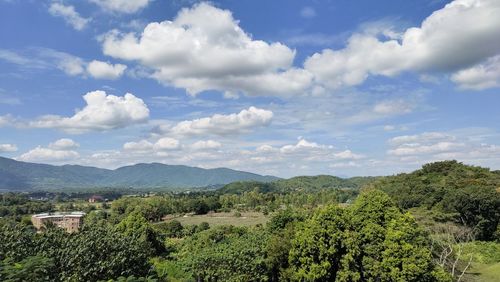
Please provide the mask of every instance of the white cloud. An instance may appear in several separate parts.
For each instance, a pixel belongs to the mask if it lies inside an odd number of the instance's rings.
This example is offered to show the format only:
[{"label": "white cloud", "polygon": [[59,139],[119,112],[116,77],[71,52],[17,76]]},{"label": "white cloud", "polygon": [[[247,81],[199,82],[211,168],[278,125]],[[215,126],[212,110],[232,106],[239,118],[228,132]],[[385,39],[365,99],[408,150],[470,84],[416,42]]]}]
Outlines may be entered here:
[{"label": "white cloud", "polygon": [[63,52],[47,48],[28,48],[30,49],[15,52],[11,50],[0,49],[0,59],[26,68],[43,69],[58,69],[71,76],[79,76],[86,77],[90,76],[97,79],[116,79],[122,75],[128,66],[121,64],[116,64],[95,60],[89,62],[79,57]]},{"label": "white cloud", "polygon": [[56,142],[50,143],[48,147],[51,149],[58,150],[70,150],[78,148],[80,145],[76,142],[71,139],[67,138],[63,138],[61,139],[54,141]]},{"label": "white cloud", "polygon": [[80,155],[75,149],[79,147],[79,144],[70,139],[64,138],[50,143],[48,147],[37,146],[37,147],[23,154],[15,159],[20,161],[35,162],[40,162],[57,163],[71,161],[75,161],[79,159]]},{"label": "white cloud", "polygon": [[329,167],[334,169],[341,168],[351,168],[360,167],[362,166],[358,163],[354,161],[349,161],[347,162],[341,162],[330,164]]},{"label": "white cloud", "polygon": [[398,131],[405,131],[409,129],[407,126],[403,125],[399,125],[399,126],[389,124],[384,126],[383,127],[382,129],[387,132]]},{"label": "white cloud", "polygon": [[143,152],[148,151],[153,149],[154,144],[146,140],[142,140],[138,142],[128,142],[123,145],[123,149],[127,151],[134,151]]},{"label": "white cloud", "polygon": [[392,125],[385,125],[383,128],[384,131],[392,131],[396,129],[396,127]]},{"label": "white cloud", "polygon": [[127,151],[132,151],[142,153],[155,152],[169,150],[174,150],[181,149],[181,145],[179,140],[173,138],[167,137],[163,137],[165,138],[161,138],[154,143],[147,140],[141,140],[137,142],[128,142],[123,145],[123,149]]},{"label": "white cloud", "polygon": [[111,12],[124,13],[131,14],[139,11],[146,7],[153,0],[88,0],[91,2],[96,4],[104,10]]},{"label": "white cloud", "polygon": [[[234,143],[228,140],[223,147],[220,142],[213,140],[198,140],[193,143],[183,145],[174,140],[161,141],[147,140],[124,143],[122,151],[107,151],[95,152],[89,156],[85,156],[78,161],[85,165],[97,165],[112,168],[140,162],[154,162],[195,166],[207,168],[225,167],[264,174],[275,174],[283,176],[301,175],[306,174],[333,173],[332,168],[339,169],[343,167],[350,168],[355,167],[366,161],[366,157],[347,149],[338,149],[331,145],[326,145],[300,138],[293,144],[270,145],[259,142],[255,143],[243,141]],[[158,144],[169,144],[161,149]],[[242,149],[242,142],[245,144],[246,149]]]},{"label": "white cloud", "polygon": [[378,103],[374,106],[373,111],[378,114],[389,115],[405,114],[408,113],[412,112],[415,106],[411,104],[407,101],[403,100],[386,100],[388,101],[383,101]]},{"label": "white cloud", "polygon": [[442,71],[446,72],[459,70],[480,62],[500,52],[500,16],[500,2],[495,0],[456,0],[448,4],[444,8],[433,13],[423,21],[420,27],[409,28],[403,34],[393,33],[387,33],[385,29],[377,31],[383,34],[388,40],[382,40],[371,30],[352,35],[344,49],[336,50],[327,49],[308,58],[305,63],[305,68],[315,75],[316,80],[333,89],[346,86],[360,85],[369,75],[378,75],[393,76],[407,70],[421,72]]},{"label": "white cloud", "polygon": [[440,142],[428,145],[417,143],[413,143],[403,144],[394,149],[389,150],[388,153],[390,155],[403,156],[410,155],[433,154],[437,153],[441,153],[453,151],[465,147],[465,143],[449,142]]},{"label": "white cloud", "polygon": [[78,12],[76,12],[74,7],[70,5],[65,5],[61,3],[57,2],[52,2],[49,8],[49,13],[56,17],[61,17],[76,30],[83,30],[91,20],[90,18],[85,18],[81,16]]},{"label": "white cloud", "polygon": [[254,107],[250,107],[239,112],[227,115],[217,114],[210,117],[183,121],[170,128],[160,128],[160,131],[164,132],[168,132],[175,135],[205,135],[209,134],[220,135],[232,135],[247,132],[254,128],[267,126],[270,124],[274,114],[270,111]]},{"label": "white cloud", "polygon": [[316,12],[314,8],[307,6],[308,7],[303,7],[300,12],[300,16],[307,19],[314,18],[316,16]]},{"label": "white cloud", "polygon": [[418,143],[430,143],[446,141],[455,141],[455,137],[449,134],[444,133],[440,132],[425,132],[421,134],[411,135],[404,135],[395,137],[390,139],[389,142],[392,145],[397,146],[407,143],[405,144],[411,143],[409,144]]},{"label": "white cloud", "polygon": [[180,148],[180,144],[179,140],[172,138],[169,137],[165,137],[160,139],[154,144],[154,149],[159,150],[173,150],[178,149]]},{"label": "white cloud", "polygon": [[194,143],[189,147],[194,150],[209,150],[220,149],[222,146],[223,145],[219,142],[212,140],[205,140],[207,141],[202,140]]},{"label": "white cloud", "polygon": [[388,143],[391,147],[386,154],[395,158],[400,162],[407,163],[418,163],[420,164],[434,161],[452,159],[474,163],[488,163],[488,159],[494,162],[500,158],[500,146],[479,142],[482,138],[477,139],[473,132],[465,131],[459,135],[441,132],[426,132],[421,134],[400,136],[390,139]]},{"label": "white cloud", "polygon": [[20,161],[35,162],[54,162],[75,160],[80,156],[78,152],[71,150],[56,150],[39,146],[23,154],[15,159]]},{"label": "white cloud", "polygon": [[334,156],[338,159],[342,159],[353,160],[360,159],[364,157],[363,155],[353,153],[351,150],[345,150],[334,154]]},{"label": "white cloud", "polygon": [[451,80],[459,85],[460,88],[467,89],[479,90],[496,87],[500,87],[500,54],[489,59],[485,62],[463,70],[458,71],[451,76]]},{"label": "white cloud", "polygon": [[216,8],[207,3],[201,3],[189,8],[182,9],[173,21],[156,22],[148,24],[139,37],[133,33],[123,34],[115,30],[103,36],[103,50],[105,54],[120,59],[137,61],[154,70],[152,77],[165,84],[183,88],[193,95],[206,90],[217,90],[226,92],[228,97],[240,93],[251,95],[282,95],[287,96],[304,94],[313,78],[307,71],[292,68],[295,51],[280,43],[270,43],[252,39],[250,35],[244,32],[233,17],[230,11]]},{"label": "white cloud", "polygon": [[95,78],[102,79],[116,79],[120,77],[124,72],[127,66],[121,64],[117,64],[113,65],[108,62],[93,60],[87,66],[87,72]]},{"label": "white cloud", "polygon": [[29,127],[40,128],[56,128],[61,129],[69,133],[80,133],[88,131],[102,131],[125,127],[129,125],[146,122],[149,116],[149,110],[143,100],[129,93],[122,97],[112,95],[108,95],[103,91],[93,91],[82,96],[87,104],[83,109],[79,110],[71,117],[63,117],[55,115],[47,115],[29,123]]},{"label": "white cloud", "polygon": [[20,54],[11,50],[4,49],[0,49],[0,59],[8,62],[14,64],[22,66],[30,66],[34,68],[45,68],[46,66],[45,62],[38,60],[34,60]]},{"label": "white cloud", "polygon": [[15,119],[10,115],[2,115],[4,116],[0,116],[0,127],[10,126],[15,124]]},{"label": "white cloud", "polygon": [[120,64],[113,64],[106,62],[95,60],[88,62],[81,58],[67,53],[45,48],[40,48],[37,55],[47,60],[46,64],[52,65],[71,76],[75,76],[79,75],[84,76],[90,76],[97,79],[116,79],[122,76],[127,66]]},{"label": "white cloud", "polygon": [[[298,144],[290,145],[285,145],[280,148],[280,152],[283,153],[292,153],[300,151],[308,151],[311,149],[322,149],[326,148],[325,146],[321,146],[314,142],[310,142],[304,139],[300,139],[297,143]],[[262,150],[262,147],[260,147],[260,150]]]},{"label": "white cloud", "polygon": [[0,144],[0,153],[11,152],[16,152],[18,149],[16,145],[14,144]]},{"label": "white cloud", "polygon": [[296,144],[290,144],[281,146],[261,145],[254,150],[247,153],[252,161],[259,163],[266,163],[284,166],[289,166],[289,164],[299,164],[297,163],[307,164],[307,166],[316,167],[323,165],[328,167],[332,164],[340,162],[358,160],[366,157],[363,155],[354,153],[350,150],[339,150],[331,145],[326,145],[308,141],[306,139],[300,138]]}]

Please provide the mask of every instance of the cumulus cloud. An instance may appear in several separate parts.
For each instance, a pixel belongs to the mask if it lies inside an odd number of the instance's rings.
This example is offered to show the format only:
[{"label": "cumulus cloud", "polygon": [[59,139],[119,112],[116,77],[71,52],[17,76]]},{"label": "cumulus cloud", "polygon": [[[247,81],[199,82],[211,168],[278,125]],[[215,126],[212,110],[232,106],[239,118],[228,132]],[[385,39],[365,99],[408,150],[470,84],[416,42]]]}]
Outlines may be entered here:
[{"label": "cumulus cloud", "polygon": [[96,4],[104,10],[111,12],[131,14],[139,11],[146,7],[153,0],[132,0],[134,1],[128,0],[88,0],[91,2]]},{"label": "cumulus cloud", "polygon": [[61,139],[54,141],[56,142],[50,143],[48,147],[51,149],[58,150],[70,150],[78,148],[80,145],[76,142],[71,139],[67,138],[63,138]]},{"label": "cumulus cloud", "polygon": [[[365,33],[356,33],[350,37],[345,48],[337,50],[327,49],[308,58],[305,62],[305,69],[313,73],[317,81],[333,89],[345,86],[351,86],[360,84],[370,75],[394,76],[404,71],[431,72],[438,71],[447,72],[459,70],[480,62],[499,53],[500,49],[500,16],[500,2],[495,0],[455,0],[426,18],[419,27],[412,27],[400,34],[395,32],[387,33],[385,29],[376,31],[368,29]],[[387,40],[381,40],[380,32]]]},{"label": "cumulus cloud", "polygon": [[305,70],[292,68],[295,51],[280,43],[270,43],[252,39],[250,35],[244,32],[233,17],[230,11],[219,9],[207,3],[201,3],[189,8],[182,9],[173,21],[154,22],[147,25],[140,36],[133,33],[124,34],[115,30],[103,36],[103,52],[107,55],[120,59],[137,61],[154,70],[152,77],[167,85],[184,88],[193,95],[206,90],[217,90],[225,92],[229,96],[239,93],[251,95],[292,95],[302,94],[309,86],[313,77]]},{"label": "cumulus cloud", "polygon": [[21,155],[21,156],[15,159],[21,161],[34,162],[54,162],[75,160],[80,156],[78,152],[71,150],[56,150],[39,146]]},{"label": "cumulus cloud", "polygon": [[488,144],[480,142],[469,136],[458,136],[453,134],[440,132],[424,132],[424,133],[412,135],[405,135],[392,138],[388,142],[391,147],[387,152],[388,155],[397,158],[401,161],[408,162],[416,162],[420,163],[450,159],[456,159],[462,161],[467,161],[477,163],[488,159],[495,160],[500,157],[500,147],[496,145]]},{"label": "cumulus cloud", "polygon": [[[292,153],[302,151],[308,151],[312,149],[323,149],[327,148],[327,147],[323,145],[321,146],[314,142],[310,142],[304,139],[300,139],[296,144],[292,145],[285,145],[283,146],[278,150],[282,153]],[[263,147],[260,147],[259,150],[262,151]],[[328,148],[333,148],[333,145]],[[269,146],[265,148],[269,149]]]},{"label": "cumulus cloud", "polygon": [[282,165],[288,162],[296,163],[298,162],[314,164],[314,163],[331,164],[341,161],[353,161],[363,159],[364,155],[354,153],[350,150],[339,150],[331,145],[326,145],[308,141],[305,139],[301,138],[294,144],[284,145],[280,147],[268,145],[262,145],[256,148],[254,152],[250,152],[251,160],[261,163],[278,163]]},{"label": "cumulus cloud", "polygon": [[159,139],[154,145],[154,149],[159,150],[174,150],[180,148],[180,144],[179,140],[173,138],[167,137],[166,137]]},{"label": "cumulus cloud", "polygon": [[128,142],[123,145],[123,149],[127,151],[143,152],[156,151],[173,150],[180,149],[181,147],[180,141],[176,139],[168,137],[160,138],[160,139],[153,143],[147,140],[141,140],[137,142]]},{"label": "cumulus cloud", "polygon": [[76,30],[83,30],[91,20],[90,18],[84,18],[77,12],[73,6],[69,5],[65,5],[59,2],[52,2],[49,8],[49,13],[53,16],[62,18]]},{"label": "cumulus cloud", "polygon": [[45,48],[40,48],[37,55],[43,60],[46,60],[46,64],[50,66],[54,66],[70,76],[90,76],[97,79],[116,79],[122,76],[127,66],[120,64],[113,64],[106,62],[95,60],[88,62],[81,58],[67,53]]},{"label": "cumulus cloud", "polygon": [[87,72],[95,78],[102,79],[116,79],[120,77],[124,72],[127,66],[120,64],[111,64],[108,62],[93,60],[87,66]]},{"label": "cumulus cloud", "polygon": [[57,163],[71,161],[75,161],[79,159],[80,155],[75,149],[79,147],[79,144],[70,139],[64,138],[50,143],[48,147],[39,146],[27,152],[16,158],[16,160],[22,161],[33,162],[40,162]]},{"label": "cumulus cloud", "polygon": [[210,134],[217,135],[233,135],[251,131],[253,128],[268,126],[271,122],[274,114],[270,111],[253,107],[241,111],[240,112],[226,115],[220,114],[216,114],[212,116],[198,119],[182,121],[172,127],[161,126],[159,129],[160,133],[170,133],[176,135],[181,135],[185,136],[194,135],[206,135]]},{"label": "cumulus cloud", "polygon": [[458,71],[451,76],[451,80],[459,85],[460,88],[464,89],[468,89],[479,90],[496,87],[500,87],[500,54],[489,59],[485,62],[463,70]]},{"label": "cumulus cloud", "polygon": [[80,133],[90,131],[102,131],[121,128],[134,124],[146,122],[149,116],[149,110],[144,101],[130,93],[126,94],[122,97],[112,95],[108,95],[103,91],[94,91],[86,94],[83,97],[87,105],[82,109],[76,111],[75,115],[69,117],[65,117],[54,115],[49,115],[43,116],[34,121],[30,122],[28,126],[36,128],[55,128],[63,130],[69,133]]},{"label": "cumulus cloud", "polygon": [[133,151],[144,152],[153,149],[154,144],[146,140],[140,140],[142,141],[134,142],[128,142],[123,145],[123,149],[127,151]]},{"label": "cumulus cloud", "polygon": [[201,140],[191,144],[191,146],[190,147],[195,150],[211,150],[220,149],[222,146],[223,145],[219,142],[212,140]]},{"label": "cumulus cloud", "polygon": [[[220,142],[213,140],[199,140],[191,144],[179,145],[177,140],[168,140],[168,142],[145,140],[125,143],[121,152],[106,153],[106,157],[102,161],[119,163],[135,163],[139,160],[149,162],[153,161],[172,164],[180,164],[207,167],[229,167],[249,171],[257,171],[264,174],[269,174],[273,171],[279,171],[281,175],[294,175],[308,173],[326,173],[334,167],[338,168],[345,167],[341,164],[350,164],[349,167],[358,166],[358,162],[366,160],[366,156],[354,152],[348,149],[338,149],[331,145],[326,145],[300,138],[294,144],[275,145],[247,144],[248,149],[242,149],[241,144],[235,145],[230,142],[223,146]],[[165,150],[158,147],[160,143],[169,144]],[[96,157],[94,161],[101,162],[100,158]]]},{"label": "cumulus cloud", "polygon": [[18,149],[16,145],[14,144],[0,144],[0,153],[11,152],[16,152]]}]

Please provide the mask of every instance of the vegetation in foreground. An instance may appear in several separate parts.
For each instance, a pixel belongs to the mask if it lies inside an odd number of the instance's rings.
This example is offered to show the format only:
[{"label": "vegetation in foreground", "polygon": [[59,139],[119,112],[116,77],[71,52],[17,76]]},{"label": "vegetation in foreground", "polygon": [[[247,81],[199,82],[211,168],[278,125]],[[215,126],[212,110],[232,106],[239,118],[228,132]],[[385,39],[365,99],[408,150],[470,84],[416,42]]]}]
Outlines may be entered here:
[{"label": "vegetation in foreground", "polygon": [[[0,247],[0,281],[163,281],[494,281],[499,274],[500,250],[498,224],[500,211],[499,174],[483,168],[466,166],[453,161],[430,164],[413,173],[373,179],[366,181],[358,198],[358,188],[335,186],[329,177],[299,178],[275,184],[248,182],[233,183],[216,192],[172,194],[168,193],[145,197],[122,197],[112,202],[109,208],[91,210],[80,233],[67,234],[49,225],[44,232],[37,233],[23,214],[33,210],[14,208],[20,206],[32,205],[31,200],[24,202],[14,201],[18,194],[4,195],[4,207],[9,211],[0,222]],[[183,220],[209,218],[215,211],[230,216],[233,225],[221,225]],[[258,214],[269,221],[247,226],[237,226],[238,218],[247,214]],[[56,209],[65,205],[52,205]]]}]

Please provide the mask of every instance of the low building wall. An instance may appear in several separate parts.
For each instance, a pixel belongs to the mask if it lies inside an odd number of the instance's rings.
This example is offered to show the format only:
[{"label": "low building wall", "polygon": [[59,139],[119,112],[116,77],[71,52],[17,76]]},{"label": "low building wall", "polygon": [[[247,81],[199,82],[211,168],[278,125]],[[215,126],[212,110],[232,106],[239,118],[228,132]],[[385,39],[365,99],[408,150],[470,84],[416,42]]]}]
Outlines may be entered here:
[{"label": "low building wall", "polygon": [[39,230],[43,229],[47,224],[53,224],[58,227],[64,229],[70,233],[78,231],[83,223],[83,218],[86,214],[82,212],[71,212],[69,213],[48,213],[36,214],[31,217],[31,220],[35,228]]}]

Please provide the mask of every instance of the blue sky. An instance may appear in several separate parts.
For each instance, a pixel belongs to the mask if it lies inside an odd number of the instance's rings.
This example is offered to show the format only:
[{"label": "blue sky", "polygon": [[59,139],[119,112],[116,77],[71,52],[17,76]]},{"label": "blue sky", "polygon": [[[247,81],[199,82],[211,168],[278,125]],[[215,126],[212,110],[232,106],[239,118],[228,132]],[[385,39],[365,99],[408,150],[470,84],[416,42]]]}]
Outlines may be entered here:
[{"label": "blue sky", "polygon": [[205,167],[224,167],[280,176],[330,174],[343,176],[391,174],[415,169],[427,162],[449,159],[500,169],[499,96],[500,78],[500,2],[495,0],[417,1],[255,1],[123,0],[41,1],[0,0],[0,155],[24,161],[55,164],[77,164],[111,168],[143,162],[157,162]]}]

